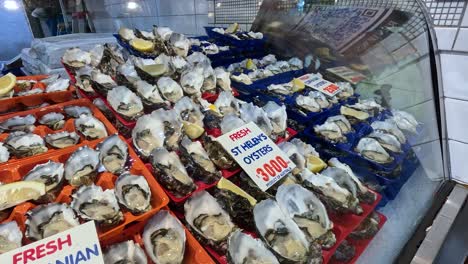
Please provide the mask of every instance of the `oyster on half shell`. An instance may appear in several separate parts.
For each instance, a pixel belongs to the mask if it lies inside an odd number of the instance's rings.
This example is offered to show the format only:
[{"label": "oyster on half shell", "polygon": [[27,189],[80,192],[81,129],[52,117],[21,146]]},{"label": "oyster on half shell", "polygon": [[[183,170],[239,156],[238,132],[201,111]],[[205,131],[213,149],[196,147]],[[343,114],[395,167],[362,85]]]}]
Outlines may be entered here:
[{"label": "oyster on half shell", "polygon": [[127,120],[135,120],[143,114],[143,104],[140,98],[134,93],[125,86],[119,86],[114,88],[107,93],[107,100],[113,109],[120,114]]},{"label": "oyster on half shell", "polygon": [[262,241],[261,241],[241,232],[240,230],[235,230],[231,235],[228,240],[228,259],[229,263],[236,264],[254,264],[258,263],[279,264],[277,259],[274,254],[269,251]]},{"label": "oyster on half shell", "polygon": [[9,221],[11,222],[7,222],[0,224],[0,254],[2,254],[20,247],[22,246],[23,233],[21,231],[18,225],[15,221]]},{"label": "oyster on half shell", "polygon": [[116,196],[120,204],[126,208],[134,214],[141,214],[151,209],[151,191],[149,186],[144,176],[137,175],[133,175],[128,172],[125,172],[119,176],[115,183],[115,190]]},{"label": "oyster on half shell", "polygon": [[42,153],[47,152],[48,150],[42,137],[36,134],[30,133],[26,133],[21,131],[17,131],[9,134],[5,141],[5,145],[8,149],[10,153],[11,153],[18,158],[22,158],[36,155]]},{"label": "oyster on half shell", "polygon": [[77,131],[81,133],[86,139],[91,140],[95,139],[104,138],[108,136],[107,130],[105,126],[100,120],[95,117],[91,115],[81,115],[80,117],[74,120],[75,127]]},{"label": "oyster on half shell", "polygon": [[105,252],[104,255],[104,263],[109,264],[135,263],[138,264],[147,264],[147,257],[143,249],[137,244],[131,240],[126,241],[111,245]]},{"label": "oyster on half shell", "polygon": [[124,170],[128,157],[128,147],[126,143],[116,134],[106,138],[106,139],[97,146],[97,150],[99,151],[99,158],[101,163],[105,168],[108,171],[114,174],[120,174]]},{"label": "oyster on half shell", "polygon": [[188,172],[194,178],[202,181],[208,184],[215,182],[221,178],[221,174],[214,164],[211,160],[208,154],[199,141],[192,141],[186,137],[181,141],[181,157],[182,161],[185,165]]},{"label": "oyster on half shell", "polygon": [[65,164],[65,177],[69,183],[73,186],[89,185],[93,183],[97,175],[97,171],[99,166],[99,152],[92,149],[87,146],[83,146],[76,150],[68,159]]},{"label": "oyster on half shell", "polygon": [[46,135],[45,138],[46,143],[54,148],[60,149],[68,147],[75,145],[79,142],[80,138],[75,132],[62,131],[57,133],[51,134]]},{"label": "oyster on half shell", "polygon": [[389,163],[393,161],[393,157],[390,156],[390,155],[382,146],[376,139],[370,138],[361,138],[355,150],[363,156],[368,159],[372,161],[374,161],[378,163],[385,164]]}]

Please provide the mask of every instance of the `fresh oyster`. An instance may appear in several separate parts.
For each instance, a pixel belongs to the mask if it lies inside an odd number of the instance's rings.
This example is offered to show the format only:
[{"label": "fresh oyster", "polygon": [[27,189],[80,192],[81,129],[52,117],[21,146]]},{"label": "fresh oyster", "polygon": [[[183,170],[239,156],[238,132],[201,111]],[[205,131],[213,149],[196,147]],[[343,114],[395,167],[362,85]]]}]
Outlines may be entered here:
[{"label": "fresh oyster", "polygon": [[94,95],[96,93],[95,92],[91,84],[91,74],[93,70],[93,68],[89,66],[86,66],[76,71],[75,76],[76,82],[76,86],[85,92],[90,95]]},{"label": "fresh oyster", "polygon": [[42,137],[38,135],[30,133],[26,133],[21,131],[17,131],[9,134],[4,143],[7,148],[8,148],[9,152],[18,158],[22,158],[36,155],[42,153],[47,152],[48,148],[45,145],[45,143]]},{"label": "fresh oyster", "polygon": [[289,64],[291,69],[294,70],[300,70],[304,68],[303,61],[300,59],[296,57],[292,57],[294,58],[289,59],[288,64]]},{"label": "fresh oyster", "polygon": [[115,123],[115,120],[116,118],[113,111],[111,109],[104,101],[104,100],[98,97],[93,100],[93,104],[100,110],[107,119],[113,123]]},{"label": "fresh oyster", "polygon": [[30,132],[34,131],[35,127],[34,125],[36,121],[36,118],[32,115],[27,115],[25,116],[15,116],[11,118],[8,119],[0,124],[0,130],[2,133],[5,132],[22,131],[26,132]]},{"label": "fresh oyster", "polygon": [[70,67],[75,70],[90,64],[91,62],[91,54],[78,48],[72,48],[66,50],[62,58],[63,62]]},{"label": "fresh oyster", "polygon": [[26,216],[27,218],[26,223],[26,230],[25,235],[29,240],[35,241],[43,239],[80,225],[80,223],[75,213],[67,204],[55,203],[38,206],[27,212]]},{"label": "fresh oyster", "polygon": [[39,119],[39,123],[47,126],[54,130],[58,130],[62,129],[65,123],[64,116],[63,114],[54,112],[51,112],[46,114]]},{"label": "fresh oyster", "polygon": [[246,122],[234,114],[228,114],[224,116],[220,124],[221,132],[224,134],[229,132],[242,126],[246,124]]},{"label": "fresh oyster", "polygon": [[104,95],[106,95],[108,91],[112,90],[113,88],[118,86],[116,82],[112,79],[112,77],[97,70],[95,70],[91,72],[91,83],[94,89],[100,93]]},{"label": "fresh oyster", "polygon": [[65,91],[69,88],[70,84],[69,83],[69,79],[59,79],[55,81],[48,85],[47,86],[45,90],[45,93],[57,92],[61,91]]},{"label": "fresh oyster", "polygon": [[247,75],[243,73],[242,73],[238,75],[235,74],[231,75],[231,79],[235,81],[236,82],[242,83],[246,85],[251,85],[253,83],[251,78]]},{"label": "fresh oyster", "polygon": [[329,107],[330,105],[330,103],[322,92],[316,91],[311,91],[308,96],[314,98],[317,103],[319,104],[320,108],[324,109]]},{"label": "fresh oyster", "polygon": [[214,71],[216,78],[216,82],[217,86],[221,88],[224,91],[230,92],[232,90],[231,88],[231,84],[230,73],[225,70],[225,69],[221,67],[218,67],[214,69]]},{"label": "fresh oyster", "polygon": [[72,198],[71,206],[83,220],[94,220],[99,224],[105,226],[111,226],[117,224],[123,220],[123,215],[120,209],[113,189],[108,189],[104,191],[101,187],[93,184],[89,186],[81,186],[76,193],[72,194]]},{"label": "fresh oyster", "polygon": [[130,29],[123,27],[121,27],[118,32],[119,36],[123,39],[127,41],[129,41],[135,38],[136,38],[134,31]]},{"label": "fresh oyster", "polygon": [[342,134],[345,134],[350,132],[353,130],[350,123],[346,118],[345,116],[341,115],[338,115],[334,116],[328,117],[325,123],[336,123],[339,127],[341,131]]},{"label": "fresh oyster", "polygon": [[283,185],[279,187],[276,195],[276,199],[280,208],[285,214],[290,216],[303,232],[310,243],[316,241],[325,248],[331,248],[336,242],[336,237],[332,231],[333,225],[329,218],[325,207],[319,199],[311,192],[296,183],[291,185]]},{"label": "fresh oyster", "polygon": [[375,130],[377,131],[374,131],[365,137],[367,137],[372,138],[376,140],[380,143],[380,145],[386,149],[395,153],[399,153],[402,152],[401,145],[397,137],[392,134],[386,133],[379,130]]},{"label": "fresh oyster", "polygon": [[91,140],[97,139],[104,138],[108,136],[107,130],[105,126],[100,120],[95,117],[91,115],[81,115],[80,117],[74,120],[74,124],[77,131],[81,133],[86,139]]},{"label": "fresh oyster", "polygon": [[267,88],[270,93],[284,95],[289,95],[293,93],[293,88],[291,84],[289,83],[285,83],[283,84],[272,84],[267,87]]},{"label": "fresh oyster", "polygon": [[317,256],[312,256],[310,250],[310,244],[304,235],[294,221],[282,212],[278,204],[272,199],[268,199],[260,202],[254,207],[254,219],[257,231],[268,246],[283,260],[295,263],[310,263],[309,258],[322,258],[321,253]]},{"label": "fresh oyster", "polygon": [[256,106],[252,103],[246,103],[241,106],[240,111],[240,115],[243,120],[247,123],[252,122],[256,124],[267,136],[272,136],[273,128],[272,124],[265,111],[261,108],[257,106]]},{"label": "fresh oyster", "polygon": [[189,69],[181,74],[180,83],[185,93],[186,94],[190,96],[200,96],[201,94],[201,89],[203,85],[204,80],[203,75],[203,68],[199,67],[195,67],[190,69]]},{"label": "fresh oyster", "polygon": [[353,105],[349,105],[348,107],[361,111],[363,111],[367,113],[371,116],[377,116],[383,109],[383,107],[379,104],[374,101],[376,100],[371,99],[369,100],[361,100]]},{"label": "fresh oyster", "polygon": [[184,258],[186,238],[185,231],[181,223],[166,210],[162,210],[152,217],[145,226],[142,237],[145,248],[152,261],[159,264],[173,264],[182,263]]},{"label": "fresh oyster", "polygon": [[49,134],[45,136],[45,141],[46,143],[54,148],[60,149],[68,147],[75,145],[79,142],[80,138],[75,132],[62,131],[62,132],[55,133],[53,134]]},{"label": "fresh oyster", "polygon": [[[344,188],[349,191],[352,195],[354,197],[358,200],[359,191],[358,187],[356,183],[350,176],[347,172],[347,171],[340,168],[334,167],[329,167],[327,168],[321,172],[321,176],[329,177],[330,178],[334,180],[340,187]],[[353,212],[357,214],[361,214],[362,212],[362,208],[358,205],[354,211]]]},{"label": "fresh oyster", "polygon": [[40,82],[45,84],[48,85],[54,82],[60,78],[60,74],[51,74],[53,75],[49,75],[47,78],[40,80]]},{"label": "fresh oyster", "polygon": [[181,159],[186,168],[188,173],[194,178],[202,181],[208,184],[212,183],[220,179],[221,175],[220,171],[216,168],[215,164],[211,161],[208,154],[199,141],[192,142],[189,138],[185,137],[181,142]]},{"label": "fresh oyster", "polygon": [[138,119],[134,128],[132,131],[132,136],[133,144],[137,150],[141,155],[148,158],[152,150],[158,147],[163,147],[165,142],[164,125],[162,120],[154,118],[150,115],[144,115]]},{"label": "fresh oyster", "polygon": [[390,156],[386,150],[382,147],[378,141],[372,138],[361,138],[356,148],[356,152],[360,153],[362,155],[366,158],[375,162],[383,164],[389,163],[393,161],[393,157]]},{"label": "fresh oyster", "polygon": [[265,200],[270,198],[274,198],[275,197],[268,192],[263,192],[249,176],[243,171],[235,178],[239,180],[239,187],[253,197],[258,201]]},{"label": "fresh oyster", "polygon": [[104,253],[104,263],[109,264],[134,263],[141,264],[147,264],[147,258],[143,249],[137,244],[131,240],[121,242],[110,246]]},{"label": "fresh oyster", "polygon": [[296,100],[296,104],[299,108],[307,113],[310,112],[314,112],[314,113],[322,111],[321,110],[321,108],[317,101],[312,97],[308,96],[300,95],[298,95],[295,100]]},{"label": "fresh oyster", "polygon": [[137,29],[134,30],[134,31],[137,38],[141,38],[147,40],[154,40],[155,38],[155,34],[154,36],[153,32],[149,32]]},{"label": "fresh oyster", "polygon": [[7,147],[4,146],[2,142],[0,142],[0,163],[3,163],[8,161],[10,157],[10,154]]},{"label": "fresh oyster", "polygon": [[217,99],[214,104],[219,111],[222,115],[233,114],[238,115],[239,113],[239,104],[237,100],[230,91],[224,91],[219,94],[219,95]]},{"label": "fresh oyster", "polygon": [[167,102],[163,99],[159,93],[158,87],[156,85],[152,85],[145,81],[140,80],[135,82],[134,85],[136,87],[136,91],[139,96],[140,96],[145,107],[150,110],[154,110],[155,109],[168,107],[168,102]]},{"label": "fresh oyster", "polygon": [[360,211],[359,201],[354,195],[345,188],[341,187],[333,178],[324,176],[319,174],[314,174],[308,170],[304,170],[301,175],[303,182],[303,186],[317,194],[328,208],[332,209],[333,211],[344,212],[352,212],[359,213],[362,209]]},{"label": "fresh oyster", "polygon": [[120,174],[124,170],[128,157],[128,147],[126,143],[116,134],[106,138],[106,139],[97,146],[97,150],[99,151],[99,158],[101,163],[105,168],[108,171],[114,174]]},{"label": "fresh oyster", "polygon": [[289,158],[296,166],[296,168],[291,172],[294,174],[298,174],[302,172],[302,170],[306,169],[307,167],[307,161],[305,156],[301,153],[295,144],[286,141],[279,144],[278,145],[278,146]]},{"label": "fresh oyster", "polygon": [[169,42],[172,46],[176,54],[177,55],[183,57],[187,57],[190,46],[190,42],[188,38],[182,34],[176,33],[172,33],[169,38]]},{"label": "fresh oyster", "polygon": [[287,125],[287,117],[286,106],[280,106],[276,103],[272,101],[269,101],[264,107],[263,105],[263,109],[267,115],[267,116],[270,120],[273,128],[272,134],[276,136],[284,136],[286,131]]},{"label": "fresh oyster", "polygon": [[353,108],[345,106],[341,106],[340,109],[340,113],[346,117],[350,122],[354,124],[362,122],[366,120],[370,117],[369,113],[365,112],[366,111],[357,110]]},{"label": "fresh oyster", "polygon": [[156,27],[156,25],[153,29],[153,34],[157,37],[161,38],[163,40],[168,41],[173,32],[169,27]]},{"label": "fresh oyster", "polygon": [[203,138],[204,146],[210,158],[217,167],[221,169],[232,169],[239,165],[237,165],[237,164],[232,158],[229,153],[226,152],[219,142],[212,140],[214,139],[210,136],[204,136]]},{"label": "fresh oyster", "polygon": [[96,150],[90,149],[87,145],[76,150],[68,159],[65,164],[65,177],[70,184],[74,186],[89,185],[93,183],[97,175],[97,171],[99,166],[99,154]]},{"label": "fresh oyster", "polygon": [[341,90],[337,95],[338,98],[342,100],[345,99],[346,99],[354,95],[354,90],[350,83],[346,82],[336,82],[336,86],[337,84],[339,86]]},{"label": "fresh oyster", "polygon": [[417,132],[417,128],[419,124],[417,120],[410,114],[404,111],[396,110],[392,110],[393,115],[392,119],[396,125],[397,125],[400,130],[412,133],[416,134],[415,133]]},{"label": "fresh oyster", "polygon": [[157,85],[162,96],[164,98],[172,103],[176,103],[179,99],[183,97],[183,91],[180,85],[175,81],[169,77],[162,77],[157,81]]},{"label": "fresh oyster", "polygon": [[134,93],[126,87],[122,86],[118,86],[109,91],[107,95],[107,100],[113,109],[120,114],[126,119],[131,120],[135,120],[143,114],[143,105],[141,99]]},{"label": "fresh oyster", "polygon": [[406,141],[406,137],[403,133],[394,122],[390,120],[385,120],[387,121],[376,121],[371,124],[371,126],[374,130],[375,131],[382,131],[390,134],[395,136],[401,144],[405,143]]},{"label": "fresh oyster", "polygon": [[342,143],[347,142],[347,138],[344,136],[342,131],[339,125],[335,122],[326,122],[323,124],[314,126],[314,130],[316,134],[317,134],[325,139],[334,143]]},{"label": "fresh oyster", "polygon": [[85,106],[67,106],[64,109],[64,113],[65,111],[66,115],[72,118],[78,118],[83,115],[93,116],[93,113],[90,108],[89,108]]},{"label": "fresh oyster", "polygon": [[134,175],[130,174],[129,172],[125,172],[119,176],[115,183],[115,190],[116,196],[120,204],[126,208],[134,214],[141,214],[151,209],[151,191],[149,186],[144,176]]},{"label": "fresh oyster", "polygon": [[16,95],[21,96],[25,96],[38,94],[42,94],[44,91],[40,88],[35,88],[33,89],[21,92],[20,92]]},{"label": "fresh oyster", "polygon": [[236,230],[236,226],[232,222],[229,215],[225,212],[215,198],[205,191],[201,191],[196,193],[184,203],[185,218],[189,226],[194,232],[194,233],[199,239],[203,243],[213,248],[220,253],[225,253],[227,249],[227,239],[232,232]]},{"label": "fresh oyster", "polygon": [[32,181],[41,182],[45,184],[45,189],[47,193],[43,196],[37,199],[41,201],[48,202],[55,200],[57,192],[60,188],[63,182],[64,170],[64,165],[61,163],[50,161],[49,162],[37,165],[24,176],[23,179],[25,181]]},{"label": "fresh oyster", "polygon": [[251,264],[260,263],[279,264],[278,260],[273,253],[271,253],[261,241],[241,232],[240,230],[235,230],[231,235],[228,240],[228,254],[227,254],[229,263],[236,264]]},{"label": "fresh oyster", "polygon": [[348,165],[341,162],[336,158],[332,158],[327,162],[332,166],[344,170],[349,176],[354,181],[358,188],[357,190],[359,200],[369,204],[373,204],[377,197],[375,193],[369,190],[354,173],[350,167]]},{"label": "fresh oyster", "polygon": [[134,83],[141,80],[141,79],[138,75],[133,64],[129,59],[126,63],[121,65],[117,67],[116,82],[120,85],[125,86],[130,88],[133,87]]},{"label": "fresh oyster", "polygon": [[155,148],[151,153],[151,163],[153,168],[156,172],[156,176],[160,183],[168,190],[172,192],[175,196],[180,197],[186,196],[195,190],[196,186],[193,181],[189,176],[184,166],[175,152],[169,152],[164,148]]},{"label": "fresh oyster", "polygon": [[22,245],[23,234],[20,229],[18,225],[15,221],[9,221],[11,222],[7,222],[0,224],[0,254],[2,254],[7,252],[21,247]]},{"label": "fresh oyster", "polygon": [[[164,128],[163,130],[165,138],[164,141],[164,145],[170,150],[178,150],[180,141],[182,138],[182,134],[183,124],[179,117],[177,113],[174,109],[168,110],[159,109],[152,112],[151,116],[155,119],[162,121]],[[186,125],[185,132],[189,132]]]},{"label": "fresh oyster", "polygon": [[205,62],[200,65],[203,67],[203,74],[204,80],[202,88],[203,93],[204,92],[213,93],[217,92],[214,90],[216,89],[217,79],[214,69],[211,67],[211,63],[207,62]]},{"label": "fresh oyster", "polygon": [[174,109],[178,116],[179,116],[183,123],[185,133],[192,139],[198,138],[203,134],[204,130],[204,125],[203,120],[204,116],[200,110],[199,106],[193,102],[193,100],[188,97],[184,97],[175,103]]},{"label": "fresh oyster", "polygon": [[377,213],[374,211],[350,234],[350,238],[357,240],[368,239],[372,238],[378,232],[379,228],[380,219]]}]

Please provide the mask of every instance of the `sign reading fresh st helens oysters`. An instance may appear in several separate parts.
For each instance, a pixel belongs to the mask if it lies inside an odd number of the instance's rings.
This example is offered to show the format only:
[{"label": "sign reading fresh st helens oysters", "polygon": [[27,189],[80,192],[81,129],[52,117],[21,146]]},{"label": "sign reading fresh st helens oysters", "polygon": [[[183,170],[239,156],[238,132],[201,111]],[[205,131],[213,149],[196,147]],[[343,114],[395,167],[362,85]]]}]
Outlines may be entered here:
[{"label": "sign reading fresh st helens oysters", "polygon": [[30,244],[5,253],[0,255],[0,263],[23,264],[104,264],[102,253],[97,234],[94,222],[90,221],[86,223]]},{"label": "sign reading fresh st helens oysters", "polygon": [[246,173],[257,185],[263,191],[265,191],[285,176],[295,168],[295,164],[291,161],[285,153],[281,151],[273,141],[254,123],[250,122],[221,136],[216,139],[241,167]]}]

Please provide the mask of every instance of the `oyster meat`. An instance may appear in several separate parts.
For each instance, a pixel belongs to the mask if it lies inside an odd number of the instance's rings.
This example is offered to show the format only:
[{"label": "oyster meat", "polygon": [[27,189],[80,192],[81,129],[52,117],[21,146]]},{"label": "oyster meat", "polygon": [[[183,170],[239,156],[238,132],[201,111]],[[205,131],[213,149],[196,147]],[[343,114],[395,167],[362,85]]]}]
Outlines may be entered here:
[{"label": "oyster meat", "polygon": [[353,130],[350,123],[346,118],[345,116],[341,115],[338,115],[334,116],[328,117],[325,123],[336,123],[339,127],[340,129],[342,134],[344,134],[352,132]]},{"label": "oyster meat", "polygon": [[124,170],[128,157],[128,147],[126,143],[116,134],[115,134],[107,138],[96,147],[99,152],[99,158],[101,163],[106,170],[114,174],[120,174]]},{"label": "oyster meat", "polygon": [[72,48],[66,50],[62,58],[63,62],[67,65],[71,67],[73,69],[78,69],[85,66],[85,65],[89,65],[91,62],[91,54],[78,48]]},{"label": "oyster meat", "polygon": [[217,86],[221,88],[224,91],[230,92],[232,90],[231,88],[231,84],[230,73],[223,68],[222,67],[218,67],[214,69],[214,71],[216,78],[216,82]]},{"label": "oyster meat", "polygon": [[99,166],[99,152],[92,149],[87,146],[84,146],[75,151],[68,159],[65,164],[65,177],[69,183],[73,186],[89,185],[93,183],[97,175],[97,171]]},{"label": "oyster meat", "polygon": [[366,158],[372,161],[383,164],[389,163],[393,161],[393,157],[391,157],[387,151],[382,147],[378,141],[372,138],[362,138],[356,147],[356,151]]},{"label": "oyster meat", "polygon": [[133,175],[128,172],[125,172],[119,176],[115,183],[115,190],[116,196],[120,204],[126,208],[134,214],[141,214],[151,209],[151,191],[149,186],[144,176],[137,175]]},{"label": "oyster meat", "polygon": [[327,140],[334,143],[343,143],[347,142],[347,138],[344,136],[342,131],[339,125],[335,122],[326,122],[323,124],[314,126],[314,129],[315,133]]},{"label": "oyster meat", "polygon": [[329,107],[330,106],[330,102],[328,101],[326,97],[322,92],[316,91],[311,91],[308,96],[314,98],[317,103],[319,104],[320,108],[324,109]]},{"label": "oyster meat", "polygon": [[55,133],[53,134],[49,134],[45,136],[45,140],[47,144],[54,148],[60,149],[68,147],[75,145],[79,142],[80,138],[75,132],[62,131],[62,132]]},{"label": "oyster meat", "polygon": [[26,231],[25,235],[29,240],[35,241],[43,239],[80,225],[80,223],[75,213],[67,204],[57,203],[52,203],[50,204],[38,206],[27,212],[26,216],[27,218],[26,223]]},{"label": "oyster meat", "polygon": [[132,136],[133,144],[139,153],[146,158],[149,157],[153,149],[164,146],[165,139],[164,126],[162,120],[154,118],[150,115],[144,115],[138,119],[134,128],[132,131]]},{"label": "oyster meat", "polygon": [[179,99],[183,97],[183,90],[181,86],[175,81],[169,77],[162,77],[157,81],[157,85],[162,96],[164,98],[172,103],[176,103]]},{"label": "oyster meat", "polygon": [[66,106],[64,109],[64,113],[65,111],[66,115],[72,118],[78,118],[82,116],[83,115],[92,116],[93,114],[93,113],[90,108],[89,108],[85,106]]},{"label": "oyster meat", "polygon": [[221,178],[221,174],[214,164],[211,160],[208,154],[199,141],[192,142],[189,138],[185,137],[181,142],[181,157],[182,161],[186,168],[188,173],[194,178],[202,181],[208,184],[215,182]]},{"label": "oyster meat", "polygon": [[20,131],[16,131],[9,134],[4,143],[7,148],[8,148],[9,152],[18,158],[22,158],[36,155],[42,153],[47,152],[48,150],[42,137],[38,135],[24,132]]},{"label": "oyster meat", "polygon": [[126,87],[122,86],[118,86],[109,91],[107,95],[107,100],[113,109],[120,114],[126,119],[131,120],[135,120],[143,114],[143,104],[140,98],[134,93]]},{"label": "oyster meat", "polygon": [[74,120],[74,124],[77,131],[81,133],[86,139],[91,140],[97,139],[104,138],[108,136],[107,130],[103,123],[98,119],[95,117],[91,115],[81,115],[80,117]]},{"label": "oyster meat", "polygon": [[296,101],[296,105],[298,106],[300,110],[307,112],[305,113],[312,112],[314,113],[322,111],[321,110],[321,108],[317,101],[313,97],[301,95],[298,95],[295,100]]},{"label": "oyster meat", "polygon": [[197,188],[192,179],[188,174],[184,166],[175,152],[169,152],[164,148],[157,148],[152,151],[151,156],[151,163],[156,173],[156,176],[159,181],[165,188],[173,193],[177,197],[183,197],[191,193]]},{"label": "oyster meat", "polygon": [[201,191],[196,193],[185,202],[184,206],[185,218],[190,228],[194,231],[194,235],[198,237],[201,242],[211,247],[217,251],[224,254],[227,249],[227,239],[232,232],[236,230],[236,226],[232,222],[230,217],[222,208],[215,198],[205,191]]},{"label": "oyster meat", "polygon": [[43,125],[45,125],[54,130],[58,130],[62,129],[65,124],[64,115],[60,113],[52,112],[46,114],[39,119],[39,123]]},{"label": "oyster meat", "polygon": [[134,31],[128,28],[122,27],[121,27],[118,32],[119,36],[123,39],[127,41],[129,41],[135,38],[136,38]]},{"label": "oyster meat", "polygon": [[392,151],[390,152],[398,153],[402,152],[401,145],[397,137],[392,134],[386,133],[382,131],[378,130],[374,131],[365,137],[376,139],[379,142],[381,146],[387,150]]},{"label": "oyster meat", "polygon": [[18,225],[15,221],[9,221],[11,222],[7,222],[0,224],[0,254],[2,254],[20,247],[22,246],[23,233],[21,231]]},{"label": "oyster meat", "polygon": [[143,249],[137,244],[131,240],[121,242],[110,246],[104,253],[104,263],[109,264],[134,263],[139,264],[147,264],[147,258]]},{"label": "oyster meat", "polygon": [[176,55],[183,57],[187,57],[190,46],[190,41],[187,37],[182,34],[176,33],[172,33],[169,38],[169,42],[171,45]]},{"label": "oyster meat", "polygon": [[203,68],[199,67],[195,67],[190,69],[189,69],[184,72],[181,74],[180,83],[185,93],[186,94],[190,96],[201,96],[201,89],[203,85],[204,80],[203,75]]},{"label": "oyster meat", "polygon": [[[358,187],[356,183],[350,176],[347,172],[346,170],[340,168],[334,167],[329,167],[324,170],[321,173],[322,176],[328,177],[334,180],[340,187],[344,188],[349,191],[356,200],[358,200],[359,195],[359,191]],[[358,204],[353,211],[353,213],[357,214],[361,214],[362,213],[362,209]]]},{"label": "oyster meat", "polygon": [[120,85],[125,86],[130,88],[133,87],[134,83],[141,80],[131,60],[127,60],[127,62],[117,67],[116,80],[116,82]]},{"label": "oyster meat", "polygon": [[35,127],[34,125],[36,121],[36,118],[32,115],[28,115],[24,116],[16,116],[8,119],[0,124],[0,130],[2,133],[5,132],[10,132],[19,131],[30,132],[34,131]]},{"label": "oyster meat", "polygon": [[142,237],[146,251],[154,263],[163,264],[175,264],[182,263],[184,259],[186,238],[185,231],[181,223],[166,210],[162,210],[152,217],[145,226]]},{"label": "oyster meat", "polygon": [[112,79],[112,77],[99,71],[100,70],[93,70],[91,73],[91,83],[93,88],[97,90],[100,94],[106,95],[108,91],[112,90],[113,88],[118,86],[116,82]]},{"label": "oyster meat", "polygon": [[234,231],[228,239],[228,257],[229,263],[236,264],[253,264],[258,263],[279,264],[279,262],[273,253],[269,251],[263,243],[263,242],[258,239],[253,238],[247,234],[243,233],[239,230]]},{"label": "oyster meat", "polygon": [[158,87],[156,85],[152,85],[145,81],[140,80],[140,81],[135,82],[134,85],[136,87],[136,91],[139,96],[140,96],[145,107],[152,110],[153,109],[164,108],[168,106],[169,104],[163,99],[159,93]]},{"label": "oyster meat", "polygon": [[72,198],[71,206],[83,220],[94,220],[99,224],[105,226],[111,226],[117,224],[123,220],[123,215],[120,209],[113,189],[104,190],[99,186],[93,184],[89,186],[81,186],[76,193],[72,194]]},{"label": "oyster meat", "polygon": [[203,139],[204,145],[207,152],[210,158],[217,167],[221,169],[232,169],[239,165],[232,158],[229,153],[226,152],[219,142],[212,140],[214,139],[210,136],[204,136]]}]

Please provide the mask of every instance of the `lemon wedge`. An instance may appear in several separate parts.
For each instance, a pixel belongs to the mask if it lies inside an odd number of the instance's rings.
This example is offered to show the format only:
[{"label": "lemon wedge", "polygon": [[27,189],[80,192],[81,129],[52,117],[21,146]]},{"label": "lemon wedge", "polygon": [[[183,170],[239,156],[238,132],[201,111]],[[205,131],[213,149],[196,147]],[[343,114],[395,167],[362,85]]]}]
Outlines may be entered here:
[{"label": "lemon wedge", "polygon": [[256,66],[252,59],[248,59],[246,63],[246,68],[249,70],[255,69],[256,67]]},{"label": "lemon wedge", "polygon": [[256,206],[255,205],[257,202],[255,198],[254,198],[244,191],[230,181],[224,178],[221,178],[217,184],[217,187],[220,189],[225,189],[230,191],[234,193],[247,199],[252,206]]},{"label": "lemon wedge", "polygon": [[230,25],[225,31],[225,33],[232,34],[238,31],[239,27],[238,23],[234,23]]},{"label": "lemon wedge", "polygon": [[0,78],[0,95],[4,95],[10,92],[14,87],[16,83],[16,76],[11,73],[9,73],[4,76]]},{"label": "lemon wedge", "polygon": [[154,44],[153,42],[138,38],[137,38],[130,40],[130,45],[135,49],[142,52],[150,52],[154,51]]},{"label": "lemon wedge", "polygon": [[294,78],[291,83],[292,83],[292,90],[293,92],[297,92],[303,90],[305,87],[305,85],[303,81],[297,78]]},{"label": "lemon wedge", "polygon": [[160,76],[161,75],[167,72],[166,66],[163,64],[153,64],[151,65],[145,65],[141,66],[141,69],[150,75],[154,77]]},{"label": "lemon wedge", "polygon": [[365,112],[353,109],[348,107],[342,106],[341,105],[340,112],[341,114],[346,116],[350,116],[355,118],[359,120],[365,120],[369,118],[369,114]]},{"label": "lemon wedge", "polygon": [[307,160],[307,167],[311,172],[316,173],[317,173],[323,170],[323,169],[327,167],[327,165],[323,160],[318,157],[314,156],[310,156]]},{"label": "lemon wedge", "polygon": [[41,182],[29,181],[19,181],[11,183],[8,184],[0,185],[0,211],[17,205],[26,201],[31,200],[37,199],[41,196],[45,194],[46,190],[45,184]]},{"label": "lemon wedge", "polygon": [[211,104],[208,106],[208,110],[209,109],[213,111],[218,113],[219,112],[217,107],[213,104]]},{"label": "lemon wedge", "polygon": [[183,125],[183,127],[185,132],[191,139],[195,139],[201,136],[204,132],[205,131],[204,128],[192,123],[186,122],[184,120]]}]

